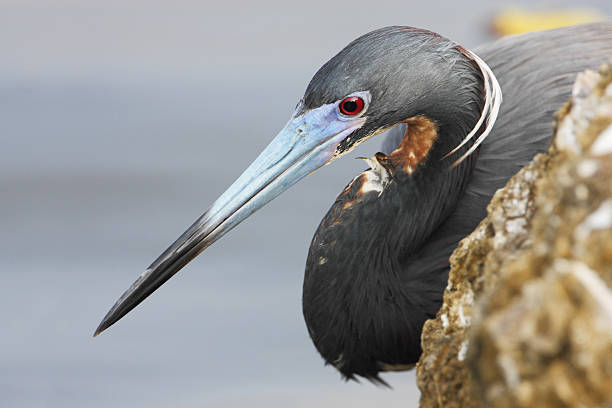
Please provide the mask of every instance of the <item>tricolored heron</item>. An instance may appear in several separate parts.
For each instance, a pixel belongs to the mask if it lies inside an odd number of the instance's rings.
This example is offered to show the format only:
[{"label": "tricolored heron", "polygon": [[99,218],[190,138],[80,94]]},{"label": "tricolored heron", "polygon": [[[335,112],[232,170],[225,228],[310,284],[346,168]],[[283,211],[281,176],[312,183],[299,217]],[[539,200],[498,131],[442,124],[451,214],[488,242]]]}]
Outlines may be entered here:
[{"label": "tricolored heron", "polygon": [[[506,38],[484,47],[474,53],[433,32],[409,27],[389,27],[370,32],[350,43],[315,74],[289,122],[258,157],[191,227],[154,261],[114,305],[97,328],[96,335],[115,323],[213,242],[306,175],[352,150],[358,143],[389,129],[382,151],[367,159],[370,168],[356,177],[341,193],[316,231],[308,254],[303,293],[303,310],[310,336],[326,362],[335,366],[347,379],[357,375],[380,382],[379,371],[410,368],[420,357],[420,333],[425,320],[434,317],[441,304],[449,267],[449,256],[461,238],[470,233],[485,214],[485,208],[492,194],[536,154],[545,150],[551,138],[553,114],[569,96],[576,72],[595,67],[612,57],[612,23],[597,23]],[[502,89],[506,100],[500,111]]]}]

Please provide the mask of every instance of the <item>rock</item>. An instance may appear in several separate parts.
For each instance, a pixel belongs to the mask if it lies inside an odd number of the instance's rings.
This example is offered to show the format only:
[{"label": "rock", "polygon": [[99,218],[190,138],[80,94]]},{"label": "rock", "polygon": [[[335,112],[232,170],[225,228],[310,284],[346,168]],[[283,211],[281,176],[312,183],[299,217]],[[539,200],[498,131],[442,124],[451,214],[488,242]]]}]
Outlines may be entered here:
[{"label": "rock", "polygon": [[451,269],[443,305],[436,318],[425,323],[422,336],[423,354],[417,366],[417,380],[422,393],[420,407],[592,407],[612,406],[612,246],[612,65],[599,71],[580,74],[575,85],[571,102],[559,112],[558,127],[554,142],[547,154],[539,155],[497,192],[488,207],[488,215],[473,233],[462,241],[451,257]]}]

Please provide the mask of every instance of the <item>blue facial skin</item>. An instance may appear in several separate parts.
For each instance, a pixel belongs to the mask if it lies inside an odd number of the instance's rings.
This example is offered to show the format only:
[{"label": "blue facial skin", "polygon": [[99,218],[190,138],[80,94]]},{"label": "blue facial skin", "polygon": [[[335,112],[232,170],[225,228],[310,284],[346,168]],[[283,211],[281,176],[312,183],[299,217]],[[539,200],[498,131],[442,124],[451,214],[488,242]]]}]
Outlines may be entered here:
[{"label": "blue facial skin", "polygon": [[[361,97],[365,103],[364,110],[355,116],[346,116],[340,113],[338,107],[339,101],[309,110],[298,116],[294,113],[293,117],[264,150],[232,185],[217,199],[202,220],[201,231],[206,234],[207,240],[217,240],[229,230],[307,175],[334,160],[338,144],[365,123],[365,115],[370,99],[370,93],[366,91],[348,95]],[[299,105],[296,113],[300,110]]]}]

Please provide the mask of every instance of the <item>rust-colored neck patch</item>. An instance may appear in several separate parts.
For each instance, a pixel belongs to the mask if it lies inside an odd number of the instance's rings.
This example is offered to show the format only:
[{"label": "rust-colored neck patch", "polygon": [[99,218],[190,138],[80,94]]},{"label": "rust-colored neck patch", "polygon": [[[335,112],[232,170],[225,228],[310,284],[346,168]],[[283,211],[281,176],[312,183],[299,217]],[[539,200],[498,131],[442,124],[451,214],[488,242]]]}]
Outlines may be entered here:
[{"label": "rust-colored neck patch", "polygon": [[426,158],[438,136],[437,127],[435,123],[423,116],[416,116],[405,120],[406,130],[403,139],[395,150],[390,153],[387,157],[394,166],[400,167],[408,174],[412,174],[419,164]]}]

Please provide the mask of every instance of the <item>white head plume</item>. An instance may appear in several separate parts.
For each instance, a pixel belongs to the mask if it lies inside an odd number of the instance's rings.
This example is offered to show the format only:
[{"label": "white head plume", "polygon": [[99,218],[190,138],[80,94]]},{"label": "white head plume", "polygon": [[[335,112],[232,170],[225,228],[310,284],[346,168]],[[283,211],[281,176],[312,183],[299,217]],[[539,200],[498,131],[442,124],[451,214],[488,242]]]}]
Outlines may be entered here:
[{"label": "white head plume", "polygon": [[490,133],[497,118],[502,101],[502,93],[501,88],[493,72],[487,64],[479,57],[471,51],[462,48],[461,51],[478,65],[482,73],[485,91],[485,100],[481,115],[478,121],[474,127],[465,137],[460,144],[444,156],[444,159],[456,152],[476,135],[485,122],[485,127],[480,135],[466,152],[454,162],[451,167],[455,167],[476,150],[478,147],[486,138]]}]

